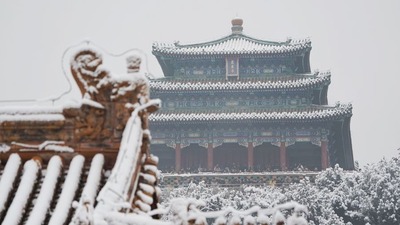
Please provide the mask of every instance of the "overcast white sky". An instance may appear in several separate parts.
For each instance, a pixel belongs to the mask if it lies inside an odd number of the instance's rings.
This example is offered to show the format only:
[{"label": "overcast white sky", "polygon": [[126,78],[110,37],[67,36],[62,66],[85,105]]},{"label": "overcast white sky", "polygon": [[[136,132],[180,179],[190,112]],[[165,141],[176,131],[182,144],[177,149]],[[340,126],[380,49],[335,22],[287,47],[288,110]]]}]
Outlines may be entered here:
[{"label": "overcast white sky", "polygon": [[[155,76],[163,76],[155,58],[151,53],[151,46],[154,41],[171,42],[178,40],[182,43],[193,43],[213,40],[230,34],[231,20],[237,15],[244,19],[244,33],[255,38],[277,41],[285,41],[287,37],[298,38],[310,37],[312,41],[311,64],[312,70],[331,70],[332,76],[328,97],[331,105],[337,101],[353,103],[353,117],[351,127],[355,160],[363,164],[375,162],[384,157],[389,158],[397,154],[400,147],[400,95],[399,90],[400,42],[400,1],[392,0],[357,0],[353,1],[343,0],[328,1],[312,0],[303,1],[261,0],[236,1],[232,0],[207,0],[197,1],[191,0],[101,1],[88,0],[80,1],[36,1],[0,0],[0,105],[9,104],[7,100],[19,100],[42,99],[51,96],[57,96],[68,90],[68,83],[63,74],[61,63],[63,53],[70,46],[88,39],[112,53],[120,53],[132,48],[139,48],[147,53],[149,69]],[[76,92],[67,96],[67,98],[76,98]]]}]

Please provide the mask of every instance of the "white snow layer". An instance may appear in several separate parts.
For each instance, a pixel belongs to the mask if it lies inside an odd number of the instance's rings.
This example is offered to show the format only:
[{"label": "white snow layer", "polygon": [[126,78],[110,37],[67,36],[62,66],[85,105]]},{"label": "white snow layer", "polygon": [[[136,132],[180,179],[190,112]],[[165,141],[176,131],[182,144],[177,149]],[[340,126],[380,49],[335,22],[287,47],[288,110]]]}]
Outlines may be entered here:
[{"label": "white snow layer", "polygon": [[102,175],[102,171],[104,164],[104,155],[102,154],[96,154],[92,160],[91,165],[89,172],[88,178],[82,193],[82,196],[85,196],[86,200],[88,200],[93,204],[94,204],[97,193],[101,179]]},{"label": "white snow layer", "polygon": [[37,150],[41,151],[42,150],[46,150],[60,152],[74,152],[74,149],[71,148],[67,146],[61,146],[66,143],[63,141],[56,141],[48,140],[38,145],[27,144],[15,142],[12,142],[13,145],[16,145],[22,147],[27,148],[30,150]]},{"label": "white snow layer", "polygon": [[97,198],[98,203],[95,209],[94,215],[95,225],[102,225],[107,224],[104,217],[109,213],[118,211],[127,205],[128,197],[128,192],[131,184],[137,185],[137,180],[132,181],[133,174],[137,166],[138,159],[142,142],[143,131],[141,127],[141,120],[138,116],[138,112],[145,109],[150,106],[160,104],[160,100],[150,100],[150,101],[136,108],[132,113],[128,121],[124,130],[116,162],[110,176],[107,181],[107,182],[100,192]]},{"label": "white snow layer", "polygon": [[137,194],[144,202],[145,203],[149,205],[151,205],[153,202],[153,198],[149,196],[144,193],[142,193],[144,192],[140,190],[136,192],[138,193]]},{"label": "white snow layer", "polygon": [[44,141],[44,142],[38,145],[27,144],[23,143],[16,142],[12,142],[13,145],[15,145],[26,148],[33,148],[41,150],[49,144],[64,144],[64,142],[62,141]]},{"label": "white snow layer", "polygon": [[254,217],[250,215],[249,215],[245,217],[243,221],[245,225],[250,224],[256,224],[256,221]]},{"label": "white snow layer", "polygon": [[156,189],[152,186],[144,183],[140,183],[139,185],[141,190],[142,189],[145,193],[151,194],[150,195],[154,194],[155,190]]},{"label": "white snow layer", "polygon": [[289,216],[287,220],[287,225],[308,225],[308,223],[306,219],[304,217],[300,216],[295,216],[291,215],[293,216]]},{"label": "white snow layer", "polygon": [[0,153],[5,153],[9,151],[11,149],[9,145],[8,147],[8,145],[3,143],[4,144],[0,144]]},{"label": "white snow layer", "polygon": [[9,208],[2,224],[11,225],[17,225],[19,224],[26,206],[27,202],[32,191],[37,178],[40,167],[37,161],[32,160],[28,160],[24,165],[24,170],[22,178],[17,191],[13,200]]},{"label": "white snow layer", "polygon": [[69,212],[74,197],[76,193],[84,164],[85,159],[82,155],[78,155],[73,158],[70,164],[69,171],[63,186],[62,192],[58,201],[55,209],[49,222],[49,225],[57,225],[64,224]]},{"label": "white snow layer", "polygon": [[63,110],[62,107],[58,107],[34,106],[3,106],[1,107],[0,108],[0,114],[6,114],[13,115],[18,114],[22,115],[41,114],[61,114]]},{"label": "white snow layer", "polygon": [[144,173],[140,173],[140,177],[141,175],[144,179],[145,180],[150,183],[153,184],[156,182],[156,177],[152,175]]},{"label": "white snow layer", "polygon": [[262,41],[255,40],[245,36],[242,35],[238,36],[234,36],[207,43],[191,45],[180,45],[177,43],[173,44],[159,43],[153,43],[153,51],[163,53],[169,54],[188,55],[207,55],[230,54],[278,54],[294,52],[306,49],[311,48],[311,43],[310,39],[294,40],[281,44],[276,44],[266,43]]},{"label": "white snow layer", "polygon": [[43,222],[50,207],[50,204],[53,198],[57,183],[59,177],[61,173],[62,165],[62,159],[58,156],[53,156],[50,160],[47,169],[46,175],[43,182],[41,189],[33,208],[28,219],[26,223],[28,225],[41,225]]},{"label": "white snow layer", "polygon": [[87,98],[82,98],[82,104],[91,106],[95,108],[104,109],[104,106],[98,102],[92,100]]},{"label": "white snow layer", "polygon": [[209,82],[193,81],[166,81],[150,80],[150,86],[151,90],[172,91],[172,90],[176,91],[191,90],[189,91],[204,90],[220,90],[255,89],[283,89],[288,88],[292,89],[321,84],[325,84],[326,82],[330,82],[331,73],[329,72],[320,73],[316,76],[304,77],[298,79],[286,80],[252,81],[232,81],[222,82],[224,81],[217,82],[207,81]]},{"label": "white snow layer", "polygon": [[234,225],[241,224],[241,220],[239,216],[235,215],[231,217],[228,223],[228,225]]},{"label": "white snow layer", "polygon": [[[307,225],[307,222],[302,215],[307,214],[307,208],[295,202],[290,202],[273,207],[264,209],[258,206],[254,206],[245,210],[237,210],[229,206],[219,211],[211,211],[205,212],[201,211],[201,207],[205,205],[204,201],[191,198],[176,198],[170,200],[170,203],[166,209],[158,208],[159,214],[165,214],[169,213],[172,214],[172,221],[176,224],[187,224],[187,221],[191,219],[201,220],[203,218],[216,218],[214,225],[222,224],[226,224],[228,219],[228,224],[242,224],[241,218],[244,218],[243,224],[255,224],[255,222],[261,223],[274,221],[272,224],[282,221],[289,225]],[[288,212],[293,211],[291,218],[287,220],[281,211]],[[257,218],[252,217],[252,215],[257,215]]]},{"label": "white snow layer", "polygon": [[18,154],[15,154],[15,153],[10,155],[0,181],[0,214],[5,209],[5,205],[8,198],[13,187],[13,185],[17,177],[18,173],[21,163],[21,159]]},{"label": "white snow layer", "polygon": [[128,214],[117,212],[109,212],[105,217],[106,224],[111,225],[174,225],[174,223],[160,220],[155,220],[149,216],[144,214],[142,215],[132,214]]},{"label": "white snow layer", "polygon": [[48,145],[43,149],[47,150],[59,152],[74,152],[74,149],[70,147],[66,146],[54,145]]},{"label": "white snow layer", "polygon": [[64,121],[65,119],[65,117],[61,114],[39,114],[23,115],[19,114],[11,115],[4,114],[6,115],[0,115],[0,123],[6,121],[50,121]]},{"label": "white snow layer", "polygon": [[0,123],[6,121],[62,121],[66,119],[62,114],[62,108],[60,107],[31,106],[29,107],[23,106],[15,106],[13,107],[0,107]]},{"label": "white snow layer", "polygon": [[273,111],[255,112],[218,112],[210,113],[212,112],[204,113],[200,112],[186,113],[155,113],[150,115],[149,118],[150,121],[201,121],[224,120],[233,120],[252,119],[273,120],[296,119],[325,119],[334,117],[338,116],[351,115],[352,109],[352,104],[342,104],[335,107],[319,109],[308,109],[304,111],[280,112]]},{"label": "white snow layer", "polygon": [[95,202],[95,198],[97,194],[99,187],[102,175],[102,171],[104,163],[104,154],[96,154],[93,158],[91,164],[87,181],[82,192],[81,197],[77,205],[75,213],[71,221],[70,225],[79,224],[80,220],[84,219],[87,214],[87,209],[84,205],[87,203],[93,207]]}]

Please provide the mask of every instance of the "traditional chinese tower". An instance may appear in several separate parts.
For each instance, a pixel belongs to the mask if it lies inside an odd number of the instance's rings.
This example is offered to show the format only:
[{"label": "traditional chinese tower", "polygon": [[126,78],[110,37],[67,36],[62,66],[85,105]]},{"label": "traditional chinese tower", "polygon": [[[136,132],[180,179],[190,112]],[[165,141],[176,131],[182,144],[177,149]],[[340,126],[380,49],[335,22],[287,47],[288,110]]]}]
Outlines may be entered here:
[{"label": "traditional chinese tower", "polygon": [[243,34],[243,19],[232,19],[232,34],[220,39],[208,42],[188,45],[155,43],[153,47],[153,53],[159,61],[165,76],[161,79],[152,80],[150,84],[152,97],[162,99],[162,109],[149,117],[152,134],[152,152],[160,157],[160,170],[196,170],[200,168],[210,171],[227,168],[231,171],[255,170],[259,171],[292,170],[299,166],[314,170],[320,170],[338,164],[345,169],[354,169],[350,127],[352,108],[351,104],[328,105],[327,93],[330,82],[330,72],[311,72],[310,61],[311,40],[288,40],[284,42],[273,42],[256,39]]}]

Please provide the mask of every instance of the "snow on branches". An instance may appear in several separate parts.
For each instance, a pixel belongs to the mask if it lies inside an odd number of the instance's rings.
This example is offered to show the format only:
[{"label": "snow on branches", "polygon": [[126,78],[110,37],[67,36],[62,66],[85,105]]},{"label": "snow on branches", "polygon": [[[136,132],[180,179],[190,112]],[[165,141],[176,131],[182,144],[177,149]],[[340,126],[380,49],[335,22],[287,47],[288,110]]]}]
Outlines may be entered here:
[{"label": "snow on branches", "polygon": [[[163,189],[162,198],[162,205],[166,207],[174,203],[171,199],[182,198],[193,198],[203,202],[201,212],[222,211],[232,208],[239,210],[249,210],[255,205],[262,207],[275,207],[286,202],[294,201],[308,208],[307,218],[310,225],[324,225],[328,224],[335,225],[358,224],[399,224],[400,220],[400,158],[396,157],[389,160],[384,159],[375,164],[368,165],[361,169],[354,171],[345,171],[338,166],[322,171],[317,177],[315,182],[311,182],[306,178],[300,182],[280,187],[261,186],[263,187],[243,186],[238,189],[232,189],[215,186],[208,186],[203,182],[196,184],[191,183],[188,187],[182,187],[171,189],[167,187]],[[271,224],[272,218],[264,215],[255,220],[260,224]],[[217,217],[214,224],[226,224],[230,218],[222,217]],[[302,224],[303,222],[289,216],[286,220]],[[165,220],[173,220],[173,214],[164,215]]]}]

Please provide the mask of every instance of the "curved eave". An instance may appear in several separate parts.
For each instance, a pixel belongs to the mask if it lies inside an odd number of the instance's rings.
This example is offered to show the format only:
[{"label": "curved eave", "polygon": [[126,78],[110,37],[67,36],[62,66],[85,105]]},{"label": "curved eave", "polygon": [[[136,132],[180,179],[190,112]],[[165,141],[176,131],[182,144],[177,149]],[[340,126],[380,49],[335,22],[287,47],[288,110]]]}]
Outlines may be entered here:
[{"label": "curved eave", "polygon": [[170,64],[172,64],[167,61],[170,61],[162,58],[164,57],[156,56],[157,59],[161,67],[165,77],[168,77],[173,76],[173,69],[172,69]]},{"label": "curved eave", "polygon": [[172,59],[195,59],[218,58],[224,58],[228,56],[236,56],[242,58],[275,58],[293,56],[293,57],[297,56],[310,55],[308,54],[311,50],[311,46],[306,48],[297,50],[285,51],[268,52],[255,50],[249,51],[239,51],[233,50],[235,51],[211,52],[213,51],[207,52],[203,52],[195,53],[197,52],[187,53],[180,53],[172,52],[158,51],[153,49],[152,53],[157,57],[158,56],[165,58]]},{"label": "curved eave", "polygon": [[327,97],[328,89],[330,82],[324,84],[322,84],[314,89],[313,91],[313,95],[312,100],[313,98],[313,104],[320,105],[328,105],[328,99]]},{"label": "curved eave", "polygon": [[235,119],[205,120],[207,121],[201,120],[191,120],[179,121],[175,120],[165,121],[157,121],[149,120],[152,125],[159,125],[182,124],[200,124],[209,123],[216,124],[214,123],[225,124],[235,124],[235,123],[239,124],[244,122],[249,123],[255,123],[259,124],[260,122],[270,124],[280,124],[284,123],[297,124],[311,123],[328,122],[333,121],[342,120],[346,118],[346,116],[338,116],[334,117],[325,118],[303,119],[276,119],[272,120],[264,119]]},{"label": "curved eave", "polygon": [[317,89],[321,89],[322,93],[330,83],[330,75],[318,76],[310,77],[302,77],[302,78],[285,81],[278,80],[276,81],[266,81],[222,82],[215,82],[210,81],[206,82],[186,81],[150,81],[150,86],[152,93],[184,93],[182,92],[197,93],[207,91],[239,92],[246,91],[300,91]]},{"label": "curved eave", "polygon": [[320,109],[307,109],[295,111],[284,111],[278,112],[274,111],[244,112],[215,112],[211,111],[205,112],[171,112],[173,113],[165,112],[161,112],[150,115],[149,120],[150,122],[155,124],[178,123],[203,123],[208,122],[217,123],[231,123],[247,121],[252,122],[281,123],[304,123],[315,122],[332,121],[343,120],[352,116],[352,107],[349,103],[348,105],[338,105],[338,106]]},{"label": "curved eave", "polygon": [[329,84],[325,85],[324,85],[321,91],[320,97],[320,101],[321,105],[327,105],[328,103],[328,99],[327,94],[328,96],[328,90]]},{"label": "curved eave", "polygon": [[351,116],[345,118],[343,122],[342,130],[341,131],[343,136],[342,138],[343,142],[344,156],[345,169],[352,170],[354,170],[355,169],[353,153],[352,144],[351,134],[350,127]]}]

